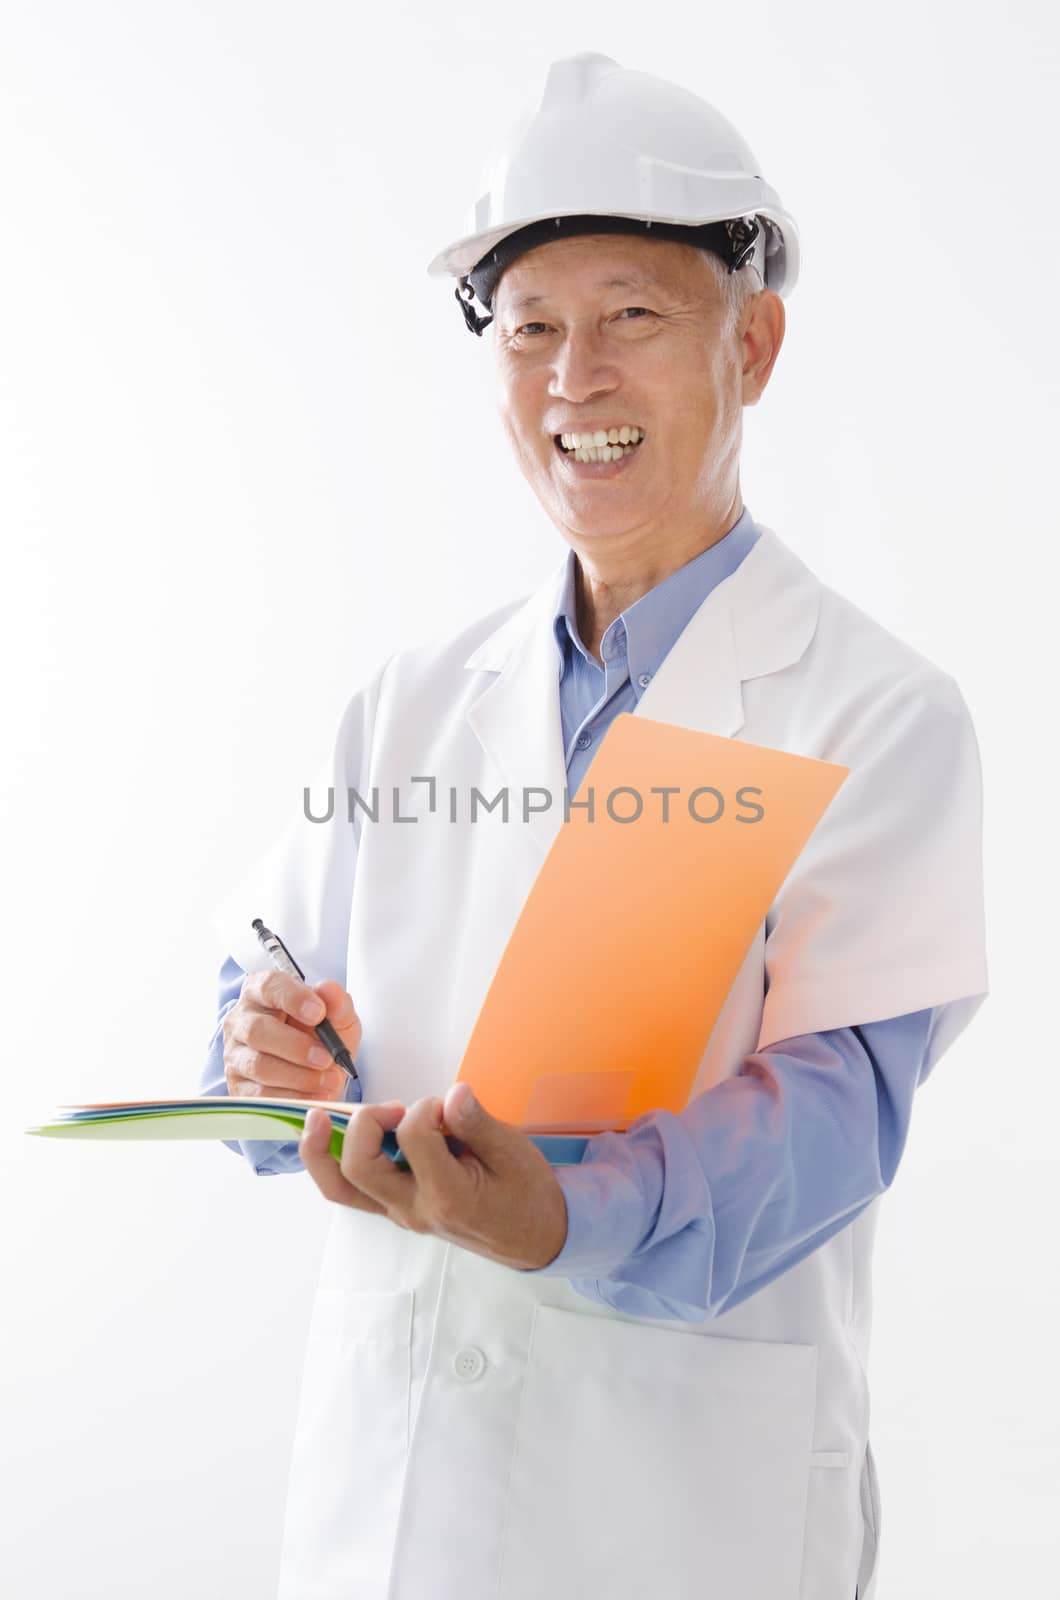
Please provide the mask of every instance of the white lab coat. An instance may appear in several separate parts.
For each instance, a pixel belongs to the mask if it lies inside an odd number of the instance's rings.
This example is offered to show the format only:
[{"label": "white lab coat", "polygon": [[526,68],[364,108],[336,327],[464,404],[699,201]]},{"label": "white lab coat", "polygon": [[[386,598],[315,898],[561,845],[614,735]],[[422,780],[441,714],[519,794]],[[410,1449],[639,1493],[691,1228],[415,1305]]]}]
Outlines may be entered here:
[{"label": "white lab coat", "polygon": [[[867,1353],[874,1207],[745,1303],[703,1323],[634,1318],[578,1295],[562,1277],[529,1277],[377,1217],[335,1207],[311,1320],[285,1524],[280,1600],[642,1600],[649,1594],[734,1600],[851,1600],[874,1591],[879,1504],[868,1434]],[[827,586],[768,527],[742,563],[699,607],[642,697],[636,714],[845,764],[851,772],[784,883],[741,968],[701,1063],[692,1096],[738,1071],[747,1054],[791,1037],[958,1001],[929,1045],[929,1068],[968,1022],[987,991],[981,871],[981,780],[976,735],[953,679]],[[338,822],[324,826],[297,817],[275,851],[227,899],[217,918],[224,946],[247,970],[267,965],[248,925],[259,915],[305,957],[310,976],[345,979],[364,1025],[359,1062],[367,1099],[442,1095],[451,1082],[492,974],[561,818],[565,779],[552,622],[561,567],[534,593],[445,640],[396,653],[350,701],[324,783],[335,785]],[[507,783],[513,810],[466,820],[472,785],[489,798]],[[369,799],[379,785],[380,821],[344,821],[347,787]],[[524,786],[550,790],[553,808],[523,824],[519,801]]]}]

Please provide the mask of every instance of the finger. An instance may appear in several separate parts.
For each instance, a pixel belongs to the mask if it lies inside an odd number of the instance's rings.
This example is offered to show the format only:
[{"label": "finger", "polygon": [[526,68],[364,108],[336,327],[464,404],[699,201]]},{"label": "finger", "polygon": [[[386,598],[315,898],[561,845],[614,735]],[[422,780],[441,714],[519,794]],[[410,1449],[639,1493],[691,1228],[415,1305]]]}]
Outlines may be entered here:
[{"label": "finger", "polygon": [[248,1046],[251,1050],[302,1066],[308,1066],[326,1070],[334,1064],[331,1054],[313,1033],[303,1031],[279,1017],[262,1010],[247,1008],[232,1022],[229,1037],[233,1044]]},{"label": "finger", "polygon": [[327,1018],[339,1033],[348,1049],[355,1056],[360,1045],[363,1030],[351,996],[339,983],[332,980],[325,980],[315,986],[315,991],[325,1003],[327,1010]]},{"label": "finger", "polygon": [[395,1131],[397,1140],[416,1180],[418,1208],[421,1216],[451,1224],[466,1201],[472,1181],[468,1168],[448,1148],[443,1117],[443,1103],[439,1098],[429,1097],[415,1101]]},{"label": "finger", "polygon": [[291,1096],[308,1099],[341,1099],[347,1075],[332,1062],[326,1070],[298,1066],[282,1059],[239,1045],[232,1045],[226,1053],[226,1066],[228,1073],[246,1086],[245,1094],[267,1096]]},{"label": "finger", "polygon": [[288,974],[271,969],[246,974],[241,989],[240,1000],[263,1009],[282,1012],[313,1026],[323,1020],[326,1010],[324,1001],[310,986]]},{"label": "finger", "polygon": [[398,1171],[390,1157],[381,1152],[383,1133],[395,1128],[405,1114],[404,1104],[395,1101],[378,1104],[358,1105],[351,1116],[345,1133],[341,1161],[341,1172],[349,1183],[404,1219],[409,1216],[416,1182],[414,1174]]},{"label": "finger", "polygon": [[332,1202],[374,1214],[386,1214],[383,1205],[360,1191],[343,1176],[338,1162],[330,1151],[332,1125],[330,1117],[323,1110],[315,1109],[308,1114],[299,1143],[299,1155],[307,1172],[323,1195]]}]

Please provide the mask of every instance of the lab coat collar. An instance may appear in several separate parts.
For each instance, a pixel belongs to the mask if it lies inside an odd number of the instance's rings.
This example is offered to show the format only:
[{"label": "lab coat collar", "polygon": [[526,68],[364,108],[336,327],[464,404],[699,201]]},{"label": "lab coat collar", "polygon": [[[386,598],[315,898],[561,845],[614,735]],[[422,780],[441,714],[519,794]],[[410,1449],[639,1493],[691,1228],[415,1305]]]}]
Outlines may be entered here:
[{"label": "lab coat collar", "polygon": [[[736,570],[707,595],[671,648],[633,713],[726,737],[735,735],[745,723],[742,682],[781,670],[801,657],[815,634],[821,586],[813,573],[772,530],[759,524],[761,536]],[[528,828],[539,850],[547,852],[563,819],[563,796],[566,784],[553,624],[566,568],[566,557],[539,588],[465,660],[465,668],[494,674],[467,710],[468,722],[510,789],[512,804],[521,808],[524,788],[544,788],[552,797],[551,808],[531,815]]]}]

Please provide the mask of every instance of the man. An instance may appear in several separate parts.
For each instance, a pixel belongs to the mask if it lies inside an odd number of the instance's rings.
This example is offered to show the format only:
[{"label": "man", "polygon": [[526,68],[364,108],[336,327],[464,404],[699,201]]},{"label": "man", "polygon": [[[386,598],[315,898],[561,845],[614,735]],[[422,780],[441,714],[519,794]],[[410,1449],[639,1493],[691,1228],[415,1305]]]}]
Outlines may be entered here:
[{"label": "man", "polygon": [[[326,1013],[357,1060],[361,1100],[336,1163],[324,1112],[311,1112],[300,1145],[241,1145],[260,1173],[305,1169],[335,1209],[310,1333],[287,1510],[280,1594],[291,1599],[551,1600],[716,1595],[728,1600],[866,1600],[874,1588],[880,1511],[868,1438],[867,1349],[874,1202],[895,1177],[917,1087],[984,999],[979,752],[955,681],[825,585],[743,505],[739,476],[742,407],[758,403],[778,357],[799,260],[795,227],[730,124],[692,95],[593,54],[555,63],[540,106],[521,123],[467,236],[431,265],[452,274],[469,329],[493,328],[500,415],[520,468],[569,548],[542,588],[446,640],[394,654],[350,701],[327,775],[339,819],[326,827],[300,819],[218,916],[230,956],[204,1092],[339,1098],[345,1081],[312,1034]],[[554,1171],[527,1137],[478,1106],[451,1080],[501,953],[562,818],[560,805],[506,824],[493,812],[472,824],[428,803],[427,773],[443,794],[579,790],[601,737],[620,710],[843,764],[850,773],[790,873],[741,965],[681,1116],[656,1112],[590,1140],[581,1166]],[[255,915],[277,928],[319,981],[306,985],[267,969],[248,926]],[[376,789],[396,802],[373,822],[342,798]],[[410,1167],[400,1171],[380,1149],[392,1128]],[[556,929],[575,963],[586,958],[575,926]]]}]

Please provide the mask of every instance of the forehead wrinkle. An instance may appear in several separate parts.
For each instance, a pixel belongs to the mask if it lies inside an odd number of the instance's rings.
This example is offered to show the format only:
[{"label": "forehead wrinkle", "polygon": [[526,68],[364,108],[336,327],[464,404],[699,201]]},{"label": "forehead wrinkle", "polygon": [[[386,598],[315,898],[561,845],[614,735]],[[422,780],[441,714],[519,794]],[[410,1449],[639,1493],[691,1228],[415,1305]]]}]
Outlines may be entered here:
[{"label": "forehead wrinkle", "polygon": [[[645,275],[618,275],[599,282],[594,286],[599,289],[626,288],[630,289],[651,288],[662,288],[657,280]],[[511,303],[513,310],[521,310],[533,305],[544,302],[549,297],[545,294],[522,293],[515,296]]]}]

